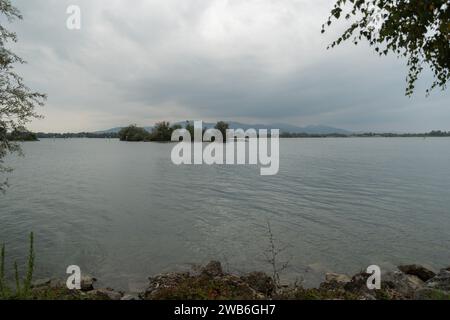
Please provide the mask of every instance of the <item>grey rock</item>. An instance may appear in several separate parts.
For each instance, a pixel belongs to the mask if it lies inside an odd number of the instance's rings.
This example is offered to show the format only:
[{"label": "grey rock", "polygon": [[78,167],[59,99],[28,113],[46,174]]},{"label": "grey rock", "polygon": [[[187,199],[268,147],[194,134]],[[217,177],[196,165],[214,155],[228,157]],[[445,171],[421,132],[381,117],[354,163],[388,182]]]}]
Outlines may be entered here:
[{"label": "grey rock", "polygon": [[[346,285],[350,283],[352,280],[349,276],[343,274],[331,273],[326,273],[325,277],[325,281],[320,284],[319,289],[323,290],[336,291],[345,291],[346,289],[345,290]],[[359,284],[355,284],[354,286],[348,286],[349,288],[351,287],[352,292],[358,292],[364,291],[359,288]]]},{"label": "grey rock", "polygon": [[89,291],[88,294],[90,296],[96,298],[108,300],[121,300],[122,296],[123,295],[119,292],[113,291],[115,290],[108,288],[104,288],[106,289],[97,289]]},{"label": "grey rock", "polygon": [[161,274],[154,277],[149,277],[149,284],[145,291],[144,296],[147,298],[155,294],[160,290],[167,288],[176,287],[180,283],[190,277],[190,274],[187,272],[182,272],[178,273],[175,272],[171,273]]},{"label": "grey rock", "polygon": [[355,275],[351,278],[350,282],[343,283],[333,282],[324,283],[320,288],[337,291],[343,290],[358,296],[358,299],[365,300],[376,300],[376,290],[372,290],[367,287],[367,281],[370,276],[370,274],[362,272]]},{"label": "grey rock", "polygon": [[426,285],[430,288],[446,291],[450,291],[450,271],[446,270],[447,269],[442,269],[438,275],[437,275],[433,278],[427,281]]},{"label": "grey rock", "polygon": [[51,284],[52,280],[51,278],[43,278],[45,279],[40,279],[33,281],[32,286],[32,288],[37,288],[49,286]]},{"label": "grey rock", "polygon": [[129,281],[128,284],[128,288],[127,292],[132,293],[139,293],[145,291],[147,284],[143,281]]},{"label": "grey rock", "polygon": [[95,278],[87,275],[83,275],[81,278],[81,290],[84,291],[89,291],[94,290],[94,283],[98,280]]},{"label": "grey rock", "polygon": [[344,274],[332,273],[326,273],[325,277],[325,281],[327,282],[346,283],[350,282],[351,280],[352,279],[348,276]]},{"label": "grey rock", "polygon": [[125,294],[120,300],[128,301],[137,300],[142,300],[139,295],[135,294]]},{"label": "grey rock", "polygon": [[385,274],[382,278],[382,285],[398,293],[405,298],[410,298],[414,296],[415,291],[421,289],[426,285],[423,281],[416,276],[412,275],[408,275],[404,273],[400,272],[392,272]]},{"label": "grey rock", "polygon": [[436,276],[436,274],[432,271],[420,265],[416,265],[414,264],[412,265],[403,265],[398,267],[399,270],[406,274],[411,275],[417,276],[420,279],[425,282],[432,278]]},{"label": "grey rock", "polygon": [[366,273],[361,273],[354,275],[351,280],[351,281],[344,284],[344,289],[355,294],[360,294],[358,295],[367,294],[371,294],[371,289],[370,291],[367,287],[367,279],[369,278],[370,274]]},{"label": "grey rock", "polygon": [[221,263],[217,261],[210,261],[202,270],[202,274],[205,275],[213,277],[219,276],[223,275],[223,271],[222,268]]},{"label": "grey rock", "polygon": [[65,280],[57,279],[51,279],[50,284],[49,282],[49,287],[54,288],[65,288],[67,287],[66,282]]},{"label": "grey rock", "polygon": [[377,298],[375,296],[375,292],[371,293],[372,294],[368,293],[363,293],[360,297],[359,299],[362,300],[366,300],[370,301],[377,300]]},{"label": "grey rock", "polygon": [[276,287],[274,280],[269,276],[266,274],[262,272],[252,272],[247,275],[242,277],[241,279],[253,289],[265,295],[270,295],[275,291]]}]

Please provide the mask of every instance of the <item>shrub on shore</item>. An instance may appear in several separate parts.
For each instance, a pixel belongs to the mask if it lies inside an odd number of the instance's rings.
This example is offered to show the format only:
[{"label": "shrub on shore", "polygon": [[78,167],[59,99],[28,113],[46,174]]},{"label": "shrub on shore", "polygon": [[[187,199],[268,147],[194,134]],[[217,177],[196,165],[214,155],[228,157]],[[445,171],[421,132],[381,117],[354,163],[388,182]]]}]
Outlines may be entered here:
[{"label": "shrub on shore", "polygon": [[150,133],[143,128],[138,127],[135,125],[131,125],[125,128],[124,128],[119,131],[119,139],[122,141],[136,142],[145,141],[150,141],[151,136]]}]

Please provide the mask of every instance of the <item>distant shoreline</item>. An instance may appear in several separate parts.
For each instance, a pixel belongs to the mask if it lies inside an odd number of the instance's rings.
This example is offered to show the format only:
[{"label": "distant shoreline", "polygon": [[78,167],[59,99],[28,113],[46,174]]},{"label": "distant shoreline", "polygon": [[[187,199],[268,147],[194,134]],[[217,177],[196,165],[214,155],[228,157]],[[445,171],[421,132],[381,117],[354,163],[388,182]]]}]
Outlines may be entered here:
[{"label": "distant shoreline", "polygon": [[[428,133],[416,134],[403,134],[381,133],[374,133],[352,134],[348,135],[338,134],[281,134],[279,139],[299,139],[316,138],[314,139],[323,138],[437,138],[450,137],[450,132],[445,132],[441,134],[432,134]],[[115,135],[91,134],[47,134],[43,135],[37,134],[37,139],[107,139],[115,139],[119,140],[119,136]],[[158,142],[157,140],[152,142]],[[170,141],[164,141],[167,142],[172,142]]]},{"label": "distant shoreline", "polygon": [[[78,132],[50,133],[41,132],[33,133],[38,139],[45,138],[61,138],[65,139],[70,138],[95,138],[118,139],[129,142],[170,142],[174,131],[183,128],[182,124],[178,123],[172,124],[163,121],[158,123],[153,127],[139,127],[135,125],[130,125],[127,127],[110,129],[106,131],[88,132]],[[360,138],[375,137],[417,137],[421,138],[434,137],[450,137],[450,131],[434,130],[429,132],[415,133],[371,132],[351,132],[340,129],[329,127],[311,132],[301,128],[291,129],[281,127],[277,128],[273,127],[270,131],[266,129],[270,132],[275,129],[278,134],[279,131],[279,138],[352,138],[356,137]],[[243,136],[250,134],[256,130],[256,136],[258,130],[239,123],[233,123],[233,126],[225,122],[221,121],[216,124],[207,124],[203,127],[203,123],[193,122],[186,122],[184,129],[188,131],[191,137],[194,137],[194,130],[196,125],[199,125],[202,130],[202,135],[209,128],[214,128],[219,131],[224,138],[229,134],[228,130],[236,130],[240,127],[244,132]],[[234,135],[235,131],[230,133]]]}]

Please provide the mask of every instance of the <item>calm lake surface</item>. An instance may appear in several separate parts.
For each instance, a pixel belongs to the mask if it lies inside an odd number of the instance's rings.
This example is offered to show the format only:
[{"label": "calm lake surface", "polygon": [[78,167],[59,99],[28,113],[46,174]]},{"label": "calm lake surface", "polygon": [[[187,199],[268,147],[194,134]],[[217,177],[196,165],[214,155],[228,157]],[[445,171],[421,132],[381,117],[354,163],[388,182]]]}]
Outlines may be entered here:
[{"label": "calm lake surface", "polygon": [[306,284],[316,284],[327,271],[353,273],[376,263],[386,270],[402,263],[417,263],[436,268],[450,265],[450,139],[446,138],[331,138],[327,139],[282,139],[280,143],[280,173],[275,176],[260,176],[258,166],[174,166],[169,158],[173,144],[141,143],[126,143],[115,140],[87,139],[57,140],[48,139],[24,144],[25,157],[14,161],[15,170],[10,176],[10,187],[5,195],[0,195],[0,241],[7,244],[7,262],[11,267],[15,258],[22,263],[26,254],[28,233],[34,230],[37,259],[37,278],[63,276],[68,265],[79,265],[83,272],[95,275],[105,285],[133,291],[146,284],[147,277],[162,272],[189,268],[191,264],[204,263],[212,259],[219,260],[232,271],[270,270],[264,255],[269,245],[267,226],[269,220],[278,247],[287,247],[279,261],[291,261],[283,276],[292,279],[302,275]]}]

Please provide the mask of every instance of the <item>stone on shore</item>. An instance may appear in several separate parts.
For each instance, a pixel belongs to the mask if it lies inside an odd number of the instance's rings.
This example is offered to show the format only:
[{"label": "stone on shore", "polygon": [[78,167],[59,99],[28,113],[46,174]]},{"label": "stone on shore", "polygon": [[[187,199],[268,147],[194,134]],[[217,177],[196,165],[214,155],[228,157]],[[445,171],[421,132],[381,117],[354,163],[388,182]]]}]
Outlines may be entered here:
[{"label": "stone on shore", "polygon": [[32,288],[38,288],[42,287],[49,286],[52,281],[52,279],[50,278],[46,278],[42,279],[39,279],[32,282]]},{"label": "stone on shore", "polygon": [[353,276],[349,282],[345,283],[344,288],[345,290],[353,293],[356,294],[365,296],[366,295],[371,295],[373,292],[367,288],[367,281],[370,275],[370,274],[362,272],[357,274]]},{"label": "stone on shore", "polygon": [[87,293],[89,297],[91,297],[97,300],[121,300],[122,296],[122,293],[115,291],[114,290],[109,288],[104,288],[106,289],[98,289],[92,290]]},{"label": "stone on shore", "polygon": [[138,294],[125,294],[120,300],[126,301],[141,300],[142,300]]},{"label": "stone on shore", "polygon": [[267,296],[271,296],[274,291],[276,290],[276,286],[274,281],[271,277],[266,274],[262,272],[253,272],[240,278],[246,283],[253,289],[257,291],[262,293]]},{"label": "stone on shore", "polygon": [[209,276],[214,277],[223,275],[223,272],[222,267],[220,262],[216,261],[211,261],[201,270],[201,274]]},{"label": "stone on shore", "polygon": [[423,281],[427,281],[432,278],[436,276],[436,274],[432,271],[420,265],[413,264],[411,265],[404,265],[398,266],[398,269],[404,273],[408,275],[411,275],[416,276]]},{"label": "stone on shore", "polygon": [[399,294],[398,298],[411,299],[414,295],[414,293],[418,290],[422,289],[425,285],[425,284],[421,279],[414,275],[409,275],[402,272],[389,272],[382,277],[382,282],[384,286],[394,291]]},{"label": "stone on shore", "polygon": [[325,281],[329,283],[331,282],[342,283],[344,284],[350,282],[351,280],[352,279],[348,276],[344,274],[332,273],[326,273],[325,277]]},{"label": "stone on shore", "polygon": [[446,270],[447,269],[442,269],[438,275],[437,275],[433,278],[427,281],[426,285],[430,288],[446,291],[450,291],[450,271]]},{"label": "stone on shore", "polygon": [[333,273],[326,273],[325,276],[325,281],[320,284],[319,289],[323,290],[332,291],[345,291],[345,285],[351,282],[352,279],[348,276],[343,274]]},{"label": "stone on shore", "polygon": [[83,275],[81,278],[81,290],[86,292],[89,291],[94,290],[94,283],[98,280],[95,278],[87,275]]},{"label": "stone on shore", "polygon": [[[247,300],[258,299],[263,299],[266,295],[254,288],[243,279],[247,278],[231,274],[224,273],[219,262],[213,261],[202,268],[200,272],[189,273],[189,272],[168,273],[149,278],[149,284],[145,292],[142,296],[144,299],[153,300],[178,299],[178,300],[221,299]],[[253,282],[253,286],[261,288],[268,289],[269,283],[266,278],[258,278],[254,273],[250,278]]]}]

